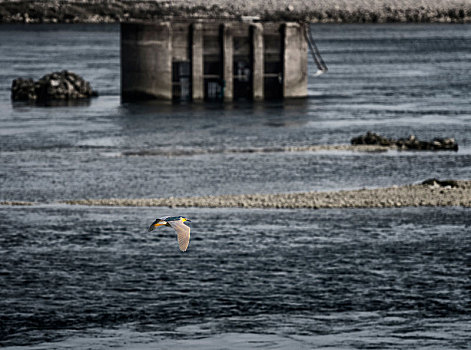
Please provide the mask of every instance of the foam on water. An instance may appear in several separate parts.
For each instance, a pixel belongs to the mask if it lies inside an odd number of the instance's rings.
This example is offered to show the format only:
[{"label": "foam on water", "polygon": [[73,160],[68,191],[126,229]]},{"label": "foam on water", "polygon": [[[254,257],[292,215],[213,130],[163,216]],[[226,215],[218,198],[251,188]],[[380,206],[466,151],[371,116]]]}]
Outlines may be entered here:
[{"label": "foam on water", "polygon": [[[133,349],[140,350],[163,349],[193,349],[197,350],[220,349],[296,349],[339,350],[357,348],[401,349],[405,347],[417,349],[440,349],[446,344],[452,348],[467,347],[466,341],[456,341],[456,339],[466,339],[466,335],[471,331],[469,325],[460,323],[456,326],[453,319],[430,319],[426,325],[416,325],[421,328],[429,327],[429,331],[409,331],[406,324],[407,319],[390,317],[382,319],[376,315],[368,318],[368,324],[360,324],[367,318],[360,313],[358,315],[341,313],[330,317],[296,318],[279,316],[279,320],[271,318],[283,325],[283,329],[272,329],[269,333],[234,332],[212,333],[218,325],[212,322],[180,327],[171,334],[159,332],[137,332],[131,328],[111,329],[90,329],[80,335],[73,335],[63,341],[49,342],[26,347],[20,346],[5,347],[4,350],[60,350],[78,348],[84,348],[96,350],[105,349]],[[331,334],[312,334],[308,335],[298,334],[288,334],[291,327],[297,328],[300,322],[315,323],[316,328],[321,328],[325,320],[344,322],[351,316],[355,316],[355,322],[360,330],[339,329],[331,330]],[[389,328],[386,334],[383,334],[385,328]]]}]

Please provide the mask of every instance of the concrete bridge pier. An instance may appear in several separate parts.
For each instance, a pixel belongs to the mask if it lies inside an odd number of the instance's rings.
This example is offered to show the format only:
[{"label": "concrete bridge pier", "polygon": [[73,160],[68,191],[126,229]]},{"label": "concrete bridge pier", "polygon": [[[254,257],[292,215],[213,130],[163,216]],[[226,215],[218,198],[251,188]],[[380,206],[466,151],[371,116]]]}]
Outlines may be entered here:
[{"label": "concrete bridge pier", "polygon": [[144,99],[177,100],[191,100],[195,102],[205,100],[218,100],[229,102],[238,99],[258,100],[284,98],[298,98],[307,96],[307,45],[302,26],[296,23],[248,23],[235,21],[222,23],[215,21],[167,21],[155,23],[121,23],[121,94],[123,102]]},{"label": "concrete bridge pier", "polygon": [[168,21],[154,24],[128,24],[122,26],[121,35],[121,95],[123,100],[132,100],[153,99],[172,100],[172,94],[171,76],[172,72],[172,26]]},{"label": "concrete bridge pier", "polygon": [[262,24],[258,23],[253,23],[250,28],[251,32],[251,45],[252,67],[252,78],[253,100],[259,101],[264,99],[264,47],[263,32],[263,28]]},{"label": "concrete bridge pier", "polygon": [[192,97],[193,101],[200,101],[204,100],[204,80],[203,73],[204,69],[203,62],[203,27],[202,23],[193,23],[191,26],[191,51],[192,73]]},{"label": "concrete bridge pier", "polygon": [[230,23],[226,23],[221,25],[221,29],[222,45],[222,54],[223,76],[222,75],[223,83],[223,95],[224,101],[232,101],[234,97],[233,92],[233,42],[233,38]]},{"label": "concrete bridge pier", "polygon": [[283,75],[283,96],[286,98],[293,98],[306,95],[308,74],[307,67],[307,43],[304,36],[303,27],[296,23],[286,23],[284,26]]}]

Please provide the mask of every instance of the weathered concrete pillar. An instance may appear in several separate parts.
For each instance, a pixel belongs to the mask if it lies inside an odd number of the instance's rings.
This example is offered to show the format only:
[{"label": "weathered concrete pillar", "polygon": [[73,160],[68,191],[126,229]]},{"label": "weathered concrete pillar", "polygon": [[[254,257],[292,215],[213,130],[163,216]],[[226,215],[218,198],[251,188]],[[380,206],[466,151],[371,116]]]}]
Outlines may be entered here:
[{"label": "weathered concrete pillar", "polygon": [[121,23],[121,94],[123,101],[130,101],[138,99],[158,99],[171,100],[172,96],[172,32],[170,22],[161,22],[153,24]]},{"label": "weathered concrete pillar", "polygon": [[252,80],[253,100],[263,100],[264,96],[264,62],[263,27],[261,23],[255,23],[251,25],[251,30],[252,66]]},{"label": "weathered concrete pillar", "polygon": [[307,65],[307,44],[304,35],[302,26],[296,23],[286,23],[284,26],[284,42],[283,65],[283,96],[286,98],[307,97],[307,80],[308,76]]},{"label": "weathered concrete pillar", "polygon": [[226,101],[233,101],[233,41],[231,28],[231,24],[223,24],[221,32],[222,38],[222,46],[223,68],[223,77],[224,99]]},{"label": "weathered concrete pillar", "polygon": [[202,101],[204,98],[204,77],[203,54],[203,23],[193,23],[191,27],[191,54],[192,76],[192,97],[193,101]]}]

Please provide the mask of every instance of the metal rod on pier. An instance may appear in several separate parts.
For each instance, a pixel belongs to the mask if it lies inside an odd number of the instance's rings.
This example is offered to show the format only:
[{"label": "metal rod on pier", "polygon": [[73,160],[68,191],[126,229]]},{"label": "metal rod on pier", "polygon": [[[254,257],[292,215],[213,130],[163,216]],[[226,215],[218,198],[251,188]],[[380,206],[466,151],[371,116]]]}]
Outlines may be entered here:
[{"label": "metal rod on pier", "polygon": [[325,64],[315,43],[311,33],[309,24],[305,24],[304,26],[305,32],[305,36],[309,46],[314,62],[315,62],[318,69],[314,76],[318,76],[323,74],[328,71],[327,65]]}]

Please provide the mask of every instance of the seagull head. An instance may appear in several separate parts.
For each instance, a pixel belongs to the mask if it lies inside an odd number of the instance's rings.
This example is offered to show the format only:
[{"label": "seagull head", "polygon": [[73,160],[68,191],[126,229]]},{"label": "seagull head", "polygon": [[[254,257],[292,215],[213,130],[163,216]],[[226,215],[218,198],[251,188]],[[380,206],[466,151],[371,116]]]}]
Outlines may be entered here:
[{"label": "seagull head", "polygon": [[182,223],[185,222],[190,222],[192,221],[187,218],[182,216],[166,216],[155,220],[150,226],[148,230],[149,232],[160,226],[171,226],[170,222],[181,221]]}]

